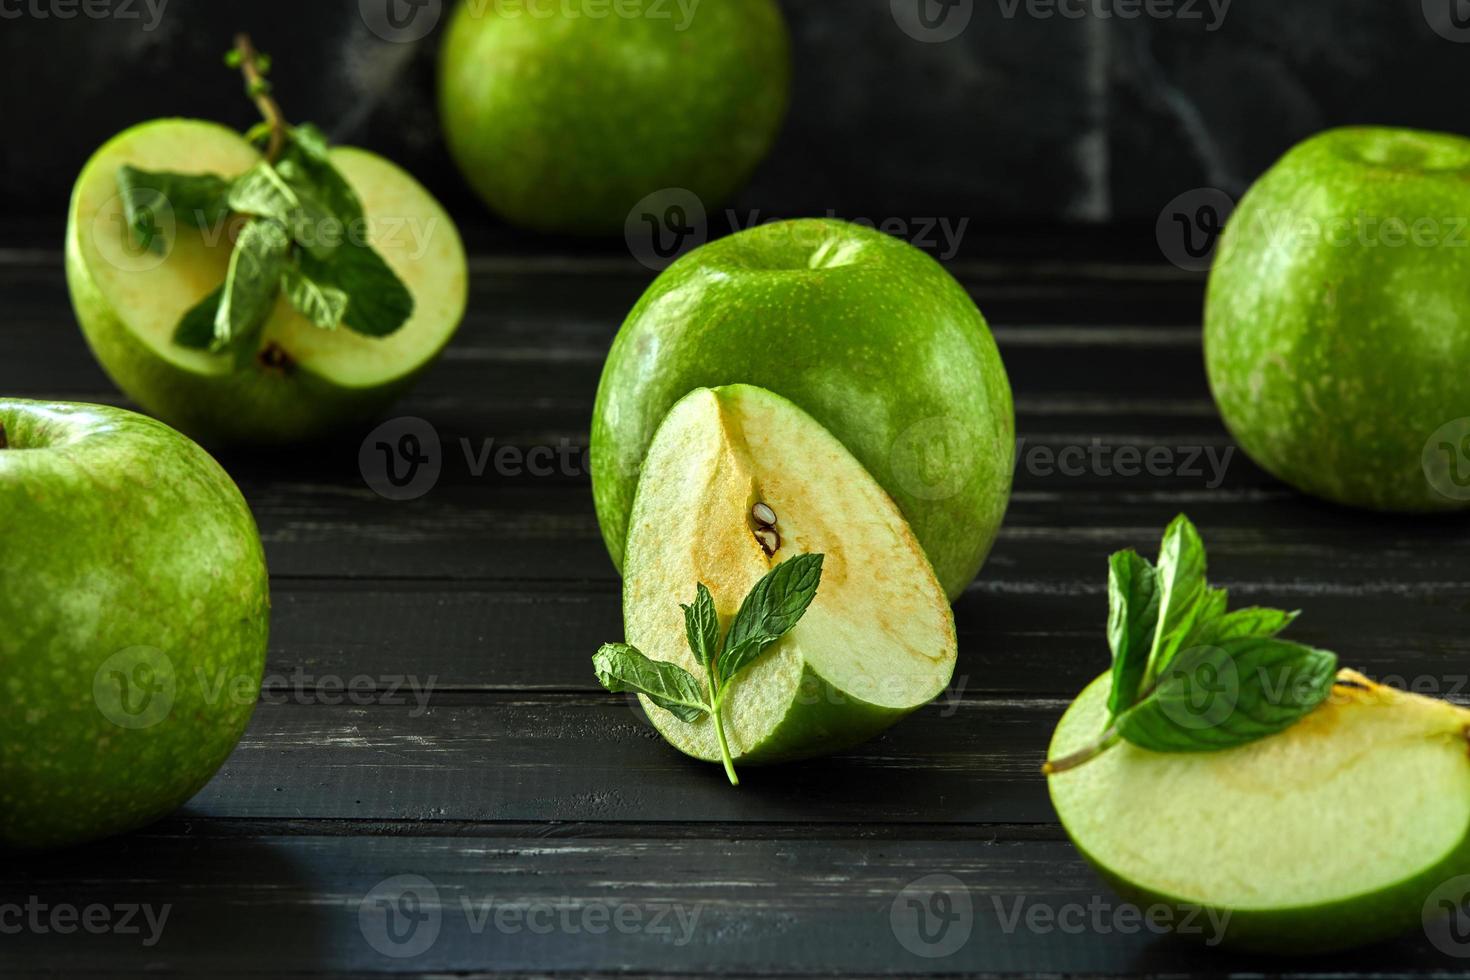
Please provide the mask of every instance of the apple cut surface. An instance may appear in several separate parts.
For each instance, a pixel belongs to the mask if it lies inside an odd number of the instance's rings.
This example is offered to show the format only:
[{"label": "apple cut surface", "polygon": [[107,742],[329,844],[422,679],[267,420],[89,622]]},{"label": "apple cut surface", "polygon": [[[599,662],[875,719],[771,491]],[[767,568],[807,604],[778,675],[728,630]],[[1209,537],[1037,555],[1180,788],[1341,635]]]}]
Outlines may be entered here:
[{"label": "apple cut surface", "polygon": [[[775,565],[798,554],[825,554],[820,588],[805,615],[788,634],[734,680],[724,708],[729,746],[737,761],[773,762],[831,752],[861,742],[939,694],[949,682],[957,657],[952,613],[931,566],[893,502],[841,443],[797,406],[764,389],[738,385],[693,391],[673,407],[653,441],[636,493],[625,572],[624,613],[628,641],[653,659],[676,662],[705,683],[705,673],[688,649],[681,604],[692,601],[698,581],[709,587],[725,631],[749,590]],[[645,701],[645,710],[670,743],[691,756],[713,761],[720,757],[712,721],[685,723]],[[780,547],[769,557],[757,537],[752,508],[761,502],[776,514]]]},{"label": "apple cut surface", "polygon": [[[1470,760],[1466,736],[1470,710],[1375,684],[1350,671],[1343,671],[1329,701],[1284,733],[1221,752],[1158,754],[1122,742],[1087,764],[1049,777],[1051,797],[1060,818],[1079,851],[1124,894],[1145,906],[1154,903],[1226,911],[1224,943],[1265,951],[1302,953],[1348,948],[1414,929],[1434,888],[1470,870]],[[1107,700],[1111,682],[1106,674],[1086,689],[1058,724],[1049,755],[1058,759],[1095,741],[1107,726]]]},{"label": "apple cut surface", "polygon": [[348,147],[332,150],[333,163],[362,199],[366,220],[361,232],[407,286],[415,301],[414,314],[396,333],[382,338],[367,337],[345,327],[326,331],[305,320],[282,295],[262,332],[261,344],[285,358],[273,365],[258,360],[238,369],[229,355],[215,355],[175,345],[172,338],[181,316],[224,282],[237,223],[204,230],[172,215],[159,220],[169,244],[162,256],[140,248],[127,232],[115,175],[124,163],[143,170],[237,176],[261,157],[239,134],[210,122],[168,118],[136,126],[101,147],[84,169],[73,192],[67,244],[68,282],[82,328],[103,367],[128,395],[153,413],[196,437],[212,442],[275,443],[311,437],[373,414],[397,396],[444,347],[463,318],[468,278],[463,248],[454,224],[434,199],[408,174],[376,154]]}]

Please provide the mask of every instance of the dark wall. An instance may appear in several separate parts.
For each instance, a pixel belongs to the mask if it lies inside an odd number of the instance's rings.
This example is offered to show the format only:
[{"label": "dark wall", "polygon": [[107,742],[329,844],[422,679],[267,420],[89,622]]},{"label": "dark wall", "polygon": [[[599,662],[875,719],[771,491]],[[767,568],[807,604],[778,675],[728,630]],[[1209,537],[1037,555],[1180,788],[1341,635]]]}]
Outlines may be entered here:
[{"label": "dark wall", "polygon": [[[1152,223],[1166,202],[1191,187],[1216,186],[1235,194],[1293,142],[1325,126],[1366,121],[1470,132],[1465,70],[1470,60],[1470,2],[1456,0],[785,0],[796,40],[796,97],[791,117],[775,153],[734,207],[767,215],[834,212],[848,218],[963,216],[991,224]],[[293,119],[318,121],[340,141],[367,144],[405,163],[450,203],[478,213],[439,143],[432,94],[438,27],[418,42],[386,42],[371,30],[386,0],[0,0],[1,205],[9,215],[60,216],[71,182],[84,159],[106,136],[158,114],[202,115],[244,127],[254,114],[220,57],[235,30],[246,28],[275,59],[276,91]],[[943,34],[969,21],[952,41],[916,40],[918,5],[936,12],[952,4]],[[428,0],[417,16],[433,20],[440,0]]]}]

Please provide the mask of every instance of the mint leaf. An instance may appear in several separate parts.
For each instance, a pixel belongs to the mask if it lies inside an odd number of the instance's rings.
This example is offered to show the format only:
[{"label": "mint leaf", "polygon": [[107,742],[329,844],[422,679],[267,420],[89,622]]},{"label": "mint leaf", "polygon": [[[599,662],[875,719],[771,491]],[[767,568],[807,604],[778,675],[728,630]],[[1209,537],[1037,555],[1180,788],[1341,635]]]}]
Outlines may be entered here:
[{"label": "mint leaf", "polygon": [[1199,645],[1217,645],[1231,639],[1250,637],[1266,638],[1276,636],[1298,618],[1300,613],[1261,607],[1248,607],[1224,614],[1205,626],[1197,635],[1194,642]]},{"label": "mint leaf", "polygon": [[1187,517],[1181,514],[1167,527],[1160,550],[1157,570],[1159,599],[1159,614],[1143,686],[1151,687],[1167,668],[1195,620],[1196,606],[1207,590],[1205,551],[1197,530]]},{"label": "mint leaf", "polygon": [[294,184],[312,187],[312,196],[318,198],[329,211],[349,224],[363,220],[364,212],[360,199],[351,186],[331,162],[329,145],[324,134],[314,126],[303,124],[293,128],[290,140],[277,163],[283,174],[289,173]]},{"label": "mint leaf", "polygon": [[161,216],[172,213],[176,222],[207,230],[226,219],[230,210],[227,201],[230,183],[217,176],[144,171],[124,164],[119,169],[116,178],[127,224],[131,232],[144,247],[159,253],[167,246],[158,223]]},{"label": "mint leaf", "polygon": [[621,643],[604,644],[593,657],[594,668],[599,681],[608,691],[615,693],[637,693],[648,697],[650,701],[686,722],[695,722],[710,710],[694,677],[676,664],[652,660],[632,646]]},{"label": "mint leaf", "polygon": [[243,357],[252,354],[255,339],[274,307],[280,288],[280,281],[290,249],[290,241],[283,228],[274,221],[256,218],[245,225],[236,241],[214,325],[214,338],[208,349],[216,353],[232,347]]},{"label": "mint leaf", "polygon": [[1321,704],[1331,692],[1338,663],[1336,654],[1273,638],[1243,637],[1224,641],[1220,645],[1195,647],[1182,652],[1164,673],[1154,691],[1118,719],[1117,729],[1122,738],[1142,748],[1158,752],[1215,751],[1242,745],[1285,730]]},{"label": "mint leaf", "polygon": [[727,685],[732,678],[751,663],[799,621],[814,598],[820,583],[824,555],[808,554],[794,557],[781,563],[760,580],[747,596],[733,621],[718,661],[718,672],[722,685]]},{"label": "mint leaf", "polygon": [[1143,682],[1158,621],[1160,601],[1156,571],[1150,563],[1132,550],[1116,552],[1109,558],[1109,614],[1107,634],[1113,657],[1112,686],[1109,701],[1110,716],[1115,717],[1137,700]]},{"label": "mint leaf", "polygon": [[720,630],[718,616],[710,592],[702,583],[698,583],[695,602],[691,605],[680,605],[685,614],[686,637],[698,663],[702,666],[707,666],[715,659],[720,640]]},{"label": "mint leaf", "polygon": [[302,273],[296,265],[287,264],[281,276],[281,287],[290,302],[299,312],[316,326],[325,329],[337,329],[348,305],[348,295],[337,289],[319,285]]},{"label": "mint leaf", "polygon": [[228,199],[229,207],[235,212],[260,217],[270,218],[284,226],[289,227],[300,204],[299,198],[292,189],[270,164],[261,161],[238,177],[230,188]]},{"label": "mint leaf", "polygon": [[190,349],[203,350],[210,350],[215,338],[215,322],[224,290],[222,286],[217,288],[184,314],[176,328],[173,338],[173,342]]},{"label": "mint leaf", "polygon": [[393,334],[409,319],[415,308],[414,299],[404,284],[376,251],[369,246],[349,239],[333,250],[329,258],[321,258],[308,251],[301,256],[301,271],[317,283],[340,290],[350,297],[344,321],[348,327],[367,336],[380,337]]}]

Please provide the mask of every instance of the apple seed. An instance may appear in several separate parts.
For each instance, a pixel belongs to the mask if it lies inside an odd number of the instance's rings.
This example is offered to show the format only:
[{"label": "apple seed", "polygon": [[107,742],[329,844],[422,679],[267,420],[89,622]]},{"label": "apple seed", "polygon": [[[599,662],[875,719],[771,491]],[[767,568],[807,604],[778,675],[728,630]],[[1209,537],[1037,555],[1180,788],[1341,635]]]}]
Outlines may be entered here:
[{"label": "apple seed", "polygon": [[294,363],[290,356],[276,342],[270,342],[259,352],[258,359],[263,368],[284,373],[290,370]]},{"label": "apple seed", "polygon": [[777,516],[773,509],[763,502],[757,502],[752,509],[752,515],[759,526],[767,528],[775,526],[778,522]]},{"label": "apple seed", "polygon": [[769,527],[762,527],[753,533],[768,557],[772,556],[781,548],[781,540],[779,534],[773,529]]}]

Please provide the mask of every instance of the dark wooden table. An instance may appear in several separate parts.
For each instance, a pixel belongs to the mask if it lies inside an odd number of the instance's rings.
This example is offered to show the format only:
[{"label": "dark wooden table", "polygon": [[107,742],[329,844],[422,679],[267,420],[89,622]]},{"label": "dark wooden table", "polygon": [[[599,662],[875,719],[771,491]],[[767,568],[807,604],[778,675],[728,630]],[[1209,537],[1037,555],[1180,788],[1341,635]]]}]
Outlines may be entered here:
[{"label": "dark wooden table", "polygon": [[[0,866],[0,901],[169,909],[162,935],[105,933],[0,932],[0,972],[314,975],[523,973],[808,975],[921,974],[1427,974],[1464,968],[1420,936],[1334,959],[1272,961],[1229,955],[1142,931],[1074,852],[1055,822],[1039,767],[1051,729],[1071,696],[1105,667],[1105,555],[1121,546],[1152,551],[1167,520],[1185,510],[1208,542],[1213,576],[1239,599],[1305,607],[1297,635],[1374,674],[1462,695],[1470,658],[1470,528],[1464,520],[1393,519],[1350,512],[1297,496],[1236,454],[1217,485],[1208,461],[1231,447],[1207,393],[1199,349],[1200,279],[1145,264],[962,261],[953,267],[993,322],[1015,389],[1023,451],[1009,516],[988,565],[955,606],[961,648],[954,692],[866,746],[835,759],[746,773],[741,788],[668,748],[625,701],[598,689],[588,663],[598,642],[620,637],[619,582],[601,546],[580,451],[545,473],[467,463],[485,446],[585,448],[592,397],[610,338],[651,275],[624,255],[475,259],[470,317],[445,359],[395,412],[431,421],[443,439],[442,477],[422,499],[394,503],[372,492],[358,468],[359,433],[311,450],[224,457],[256,512],[273,571],[274,618],[265,689],[248,734],[217,778],[177,816],[125,838]],[[0,252],[0,390],[9,395],[123,403],[90,358],[69,311],[58,252],[48,247]],[[950,932],[918,930],[902,910],[938,891],[951,902]],[[1124,446],[1167,450],[1167,473],[1119,476]],[[1072,446],[1089,453],[1080,473],[1052,469],[1046,454]]]}]

